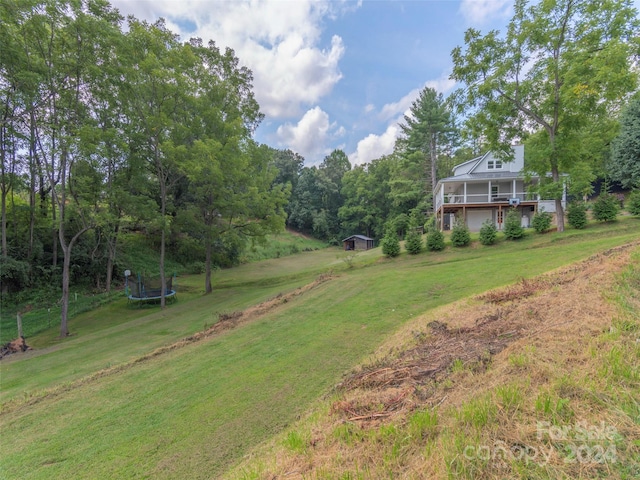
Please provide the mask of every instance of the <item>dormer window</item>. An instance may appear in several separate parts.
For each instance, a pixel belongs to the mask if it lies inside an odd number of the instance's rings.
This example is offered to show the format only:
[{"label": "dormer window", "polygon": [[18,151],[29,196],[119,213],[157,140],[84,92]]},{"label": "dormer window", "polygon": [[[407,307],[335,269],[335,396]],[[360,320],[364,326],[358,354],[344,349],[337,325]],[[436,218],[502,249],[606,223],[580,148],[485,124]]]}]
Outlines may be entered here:
[{"label": "dormer window", "polygon": [[497,160],[489,159],[487,162],[487,167],[489,170],[496,169],[501,169],[502,167],[502,162],[501,160]]}]

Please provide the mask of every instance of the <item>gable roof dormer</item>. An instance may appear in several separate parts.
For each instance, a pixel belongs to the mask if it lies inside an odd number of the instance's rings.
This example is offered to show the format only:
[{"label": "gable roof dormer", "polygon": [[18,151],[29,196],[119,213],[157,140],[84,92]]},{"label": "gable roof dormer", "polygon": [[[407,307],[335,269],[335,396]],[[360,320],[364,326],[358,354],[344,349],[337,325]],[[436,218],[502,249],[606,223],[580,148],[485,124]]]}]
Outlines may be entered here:
[{"label": "gable roof dormer", "polygon": [[514,145],[513,150],[514,156],[512,161],[508,162],[502,160],[491,151],[481,156],[455,166],[453,169],[453,176],[469,174],[475,174],[505,172],[518,173],[523,171],[524,167],[524,145]]}]

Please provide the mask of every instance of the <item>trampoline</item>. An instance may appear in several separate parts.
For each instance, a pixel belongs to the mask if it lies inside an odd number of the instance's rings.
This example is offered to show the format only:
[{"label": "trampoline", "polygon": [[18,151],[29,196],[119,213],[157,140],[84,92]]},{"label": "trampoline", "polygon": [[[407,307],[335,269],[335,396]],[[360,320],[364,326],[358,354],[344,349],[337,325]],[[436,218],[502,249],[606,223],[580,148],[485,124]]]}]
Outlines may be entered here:
[{"label": "trampoline", "polygon": [[[162,296],[162,286],[159,278],[146,278],[139,274],[136,279],[129,280],[128,276],[126,277],[127,281],[125,288],[129,302],[134,303],[149,303],[161,301]],[[165,297],[166,301],[175,301],[177,297],[177,293],[172,282],[175,274],[165,279],[166,286],[165,291]]]}]

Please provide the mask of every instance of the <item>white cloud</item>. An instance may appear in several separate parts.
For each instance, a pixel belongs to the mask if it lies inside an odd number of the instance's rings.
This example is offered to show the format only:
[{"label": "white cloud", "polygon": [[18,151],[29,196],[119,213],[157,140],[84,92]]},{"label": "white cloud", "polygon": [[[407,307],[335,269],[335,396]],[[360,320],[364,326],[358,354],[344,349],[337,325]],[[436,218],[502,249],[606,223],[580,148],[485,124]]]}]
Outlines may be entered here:
[{"label": "white cloud", "polygon": [[383,120],[388,120],[395,117],[407,114],[412,104],[418,97],[421,91],[427,87],[432,88],[438,92],[445,94],[452,90],[455,85],[455,81],[450,79],[449,78],[448,74],[443,74],[439,79],[427,81],[422,88],[417,88],[412,90],[396,102],[385,104],[381,110],[379,116]]},{"label": "white cloud", "polygon": [[370,134],[366,137],[358,142],[356,151],[349,155],[349,159],[352,165],[359,165],[370,162],[381,157],[392,153],[394,148],[395,142],[400,132],[400,130],[397,124],[393,124],[388,126],[385,132],[381,135]]},{"label": "white cloud", "polygon": [[288,148],[298,153],[304,157],[307,164],[317,164],[321,162],[325,156],[329,154],[333,149],[327,145],[331,144],[334,139],[345,135],[345,129],[335,123],[330,123],[328,114],[317,106],[306,112],[297,124],[286,123],[278,127],[276,134],[278,138],[278,142],[281,147]]},{"label": "white cloud", "polygon": [[303,106],[317,103],[319,99],[330,93],[333,87],[341,78],[339,63],[344,53],[344,46],[340,36],[333,36],[330,45],[320,45],[321,35],[321,23],[325,17],[333,17],[360,6],[351,2],[334,2],[327,0],[307,0],[285,1],[251,0],[218,1],[196,0],[113,0],[113,4],[124,14],[133,14],[138,18],[153,21],[159,16],[166,18],[168,26],[185,40],[191,37],[201,37],[204,41],[214,40],[220,48],[231,47],[242,64],[248,66],[254,73],[254,92],[264,114],[273,118],[285,118],[300,114]]},{"label": "white cloud", "polygon": [[460,11],[468,24],[472,25],[483,24],[495,18],[503,19],[509,17],[512,11],[513,0],[462,0],[460,7]]},{"label": "white cloud", "polygon": [[[384,133],[380,135],[370,134],[358,142],[356,151],[349,155],[350,160],[353,165],[368,163],[373,160],[392,153],[397,139],[401,132],[399,124],[404,122],[404,115],[409,115],[411,105],[418,97],[421,91],[426,87],[435,89],[437,92],[445,94],[453,89],[455,85],[455,81],[449,79],[448,74],[443,74],[439,79],[427,81],[422,88],[417,88],[412,90],[396,102],[389,103],[384,105],[377,116],[382,120],[391,122]],[[374,106],[370,104],[365,107],[365,113],[369,113],[374,110]]]},{"label": "white cloud", "polygon": [[412,90],[396,102],[385,104],[381,110],[379,116],[382,120],[386,120],[405,114],[410,108],[412,103],[417,99],[422,88],[417,88]]}]

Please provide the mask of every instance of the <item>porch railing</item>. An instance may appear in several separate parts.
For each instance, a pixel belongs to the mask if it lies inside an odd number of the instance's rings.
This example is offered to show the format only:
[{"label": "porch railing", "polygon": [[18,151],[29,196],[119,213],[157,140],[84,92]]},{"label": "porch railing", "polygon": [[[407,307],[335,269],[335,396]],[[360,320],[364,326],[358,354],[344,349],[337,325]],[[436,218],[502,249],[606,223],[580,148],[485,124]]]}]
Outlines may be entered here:
[{"label": "porch railing", "polygon": [[436,196],[435,208],[436,212],[443,204],[455,204],[459,205],[474,204],[488,204],[503,203],[508,205],[510,199],[514,198],[518,198],[521,202],[526,201],[533,201],[537,200],[537,195],[525,192],[516,192],[515,194],[507,193],[501,193],[489,195],[488,193],[480,194],[467,194],[465,199],[465,195],[457,195],[449,194],[444,196],[444,203],[440,196]]}]

